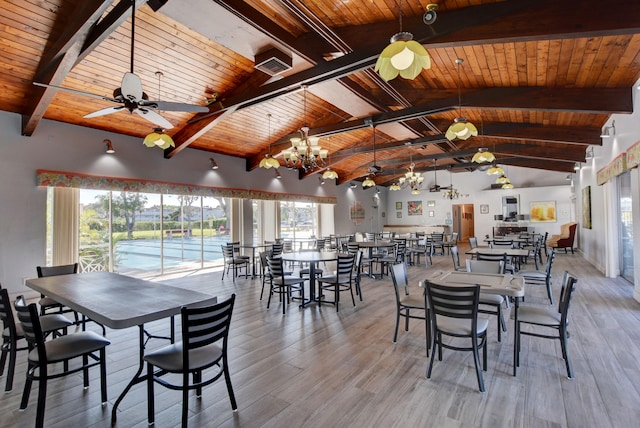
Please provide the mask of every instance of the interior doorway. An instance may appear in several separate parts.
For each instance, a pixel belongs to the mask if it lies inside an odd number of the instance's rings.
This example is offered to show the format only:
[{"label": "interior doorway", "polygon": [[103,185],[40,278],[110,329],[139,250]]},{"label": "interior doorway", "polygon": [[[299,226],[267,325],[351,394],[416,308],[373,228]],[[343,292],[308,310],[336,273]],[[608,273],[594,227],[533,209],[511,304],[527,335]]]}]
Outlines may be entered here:
[{"label": "interior doorway", "polygon": [[452,231],[458,233],[458,239],[462,241],[468,241],[469,237],[475,236],[474,225],[474,204],[456,204],[452,206]]}]

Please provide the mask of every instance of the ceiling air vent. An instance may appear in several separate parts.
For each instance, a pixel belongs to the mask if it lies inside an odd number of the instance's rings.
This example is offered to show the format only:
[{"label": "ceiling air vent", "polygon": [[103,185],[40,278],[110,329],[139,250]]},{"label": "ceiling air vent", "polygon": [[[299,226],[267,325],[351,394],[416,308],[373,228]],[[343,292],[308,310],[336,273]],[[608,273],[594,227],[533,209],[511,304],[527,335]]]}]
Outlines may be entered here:
[{"label": "ceiling air vent", "polygon": [[272,48],[255,56],[255,68],[271,76],[279,74],[292,68],[292,58],[287,54],[275,48]]}]

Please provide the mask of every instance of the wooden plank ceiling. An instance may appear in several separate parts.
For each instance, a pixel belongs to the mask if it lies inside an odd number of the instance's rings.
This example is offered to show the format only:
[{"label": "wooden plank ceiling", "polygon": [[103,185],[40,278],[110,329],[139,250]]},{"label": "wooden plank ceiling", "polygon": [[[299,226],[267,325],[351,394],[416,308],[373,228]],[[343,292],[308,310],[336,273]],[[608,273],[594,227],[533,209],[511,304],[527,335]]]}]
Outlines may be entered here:
[{"label": "wooden plank ceiling", "polygon": [[[138,115],[122,112],[85,120],[84,115],[114,105],[101,99],[34,86],[34,81],[110,97],[131,65],[131,1],[136,1],[134,68],[150,98],[203,105],[216,94],[208,113],[161,112],[175,127],[166,132],[174,137],[177,147],[164,152],[166,158],[178,157],[183,149],[194,149],[245,158],[248,171],[255,169],[266,152],[279,153],[302,126],[310,126],[309,134],[321,136],[320,145],[330,150],[328,164],[339,173],[338,182],[363,179],[374,162],[372,123],[376,126],[376,164],[383,168],[374,178],[378,185],[390,185],[413,160],[418,171],[449,168],[453,171],[472,171],[471,156],[480,147],[491,149],[501,164],[572,173],[575,162],[584,161],[588,145],[601,145],[600,130],[612,113],[631,113],[633,84],[640,76],[640,2],[580,0],[433,0],[439,7],[434,25],[421,22],[428,2],[384,0],[156,0],[84,1],[62,0],[0,0],[0,36],[5,55],[0,67],[0,109],[23,115],[23,135],[36,134],[39,121],[44,118],[143,138],[155,126]],[[409,31],[427,48],[433,65],[413,80],[398,78],[386,83],[372,70],[378,54],[399,29],[402,12],[402,30]],[[294,69],[274,78],[254,68],[254,54],[274,46],[294,56]],[[464,141],[449,142],[443,137],[448,125],[461,114],[477,126],[480,136]],[[235,24],[252,28],[239,38],[223,33]],[[324,170],[300,171],[300,179]],[[464,59],[458,74],[455,59]],[[155,71],[164,73],[159,81]]]}]

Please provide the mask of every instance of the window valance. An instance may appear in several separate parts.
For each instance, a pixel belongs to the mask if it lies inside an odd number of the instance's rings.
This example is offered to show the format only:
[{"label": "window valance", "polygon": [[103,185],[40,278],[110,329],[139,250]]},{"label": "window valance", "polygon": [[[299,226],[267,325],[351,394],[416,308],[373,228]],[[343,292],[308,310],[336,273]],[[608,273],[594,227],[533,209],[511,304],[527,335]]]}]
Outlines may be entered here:
[{"label": "window valance", "polygon": [[71,172],[66,172],[43,170],[37,170],[37,186],[48,187],[61,187],[98,190],[185,195],[192,195],[210,197],[220,197],[244,199],[272,200],[298,202],[305,202],[329,204],[337,204],[336,197],[322,196],[300,195],[285,193],[270,192],[257,190],[226,188],[177,183],[116,177],[96,176]]},{"label": "window valance", "polygon": [[631,169],[640,165],[640,140],[627,149],[626,154],[626,159],[627,169]]},{"label": "window valance", "polygon": [[627,170],[626,153],[622,153],[597,172],[596,179],[598,185],[602,185],[611,179],[621,174]]}]

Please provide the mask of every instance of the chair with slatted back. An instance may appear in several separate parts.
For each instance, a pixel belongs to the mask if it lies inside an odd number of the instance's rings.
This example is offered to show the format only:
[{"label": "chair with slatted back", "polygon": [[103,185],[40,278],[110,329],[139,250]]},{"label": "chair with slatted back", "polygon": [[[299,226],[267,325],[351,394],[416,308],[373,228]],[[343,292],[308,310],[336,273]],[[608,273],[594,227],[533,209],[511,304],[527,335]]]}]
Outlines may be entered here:
[{"label": "chair with slatted back", "polygon": [[247,279],[249,268],[250,262],[250,258],[240,257],[236,257],[234,253],[234,248],[230,245],[221,245],[224,263],[223,269],[222,280],[224,280],[225,272],[229,273],[229,270],[232,270],[232,278],[234,283],[236,278],[239,274],[239,270],[244,268],[245,272],[244,275]]},{"label": "chair with slatted back", "polygon": [[[35,427],[44,427],[44,421],[47,385],[48,380],[70,375],[79,372],[83,372],[83,384],[85,388],[89,388],[89,367],[100,366],[101,400],[103,407],[107,401],[106,362],[106,348],[110,343],[106,338],[90,331],[85,331],[61,336],[45,342],[43,328],[36,303],[27,306],[20,304],[16,301],[15,307],[18,318],[22,325],[24,336],[28,343],[30,349],[27,360],[28,364],[23,394],[19,410],[27,409],[32,384],[34,380],[38,382],[38,394],[36,420]],[[69,369],[69,361],[81,357],[82,363]],[[63,370],[59,371],[59,362],[63,362]]]},{"label": "chair with slatted back", "polygon": [[[355,256],[348,254],[340,254],[338,257],[336,270],[335,274],[323,276],[318,279],[322,293],[318,298],[320,305],[324,302],[334,304],[337,312],[339,309],[340,293],[348,291],[350,292],[352,301],[354,308],[356,305],[353,290],[353,283],[352,274],[355,262]],[[334,301],[325,300],[324,291],[334,291]]]},{"label": "chair with slatted back", "polygon": [[504,265],[504,271],[513,274],[515,273],[515,267],[508,261],[510,260],[506,253],[500,254],[477,252],[476,255],[476,260],[493,261],[503,261]]},{"label": "chair with slatted back", "polygon": [[[95,322],[95,321],[88,319],[84,314],[80,315],[75,311],[59,303],[53,299],[42,294],[38,304],[40,308],[41,315],[49,314],[53,312],[62,313],[74,313],[74,324],[81,326],[84,331],[86,328],[86,323],[89,321]],[[36,267],[38,278],[39,278],[78,273],[78,263],[73,263],[73,264],[50,266],[38,266]],[[102,330],[103,337],[106,334],[106,329],[102,324],[96,323]]]},{"label": "chair with slatted back", "polygon": [[[147,364],[148,424],[153,426],[155,419],[154,385],[157,383],[171,390],[178,390],[182,392],[182,427],[188,427],[188,413],[189,391],[195,390],[198,400],[202,395],[202,388],[213,383],[224,375],[224,377],[233,412],[237,412],[237,405],[230,378],[228,355],[228,336],[235,299],[235,293],[222,302],[210,306],[186,307],[181,308],[182,332],[181,341],[148,353],[143,357]],[[179,374],[181,381],[173,383],[161,377],[168,373]],[[215,371],[206,377],[203,376],[205,371],[215,366]]]},{"label": "chair with slatted back", "polygon": [[[326,247],[326,243],[325,239],[317,239],[315,243],[315,251],[325,251]],[[306,267],[302,267],[303,265],[301,262],[301,268],[299,271],[299,275],[301,278],[310,276],[310,268]],[[323,270],[319,268],[315,268],[315,276],[320,278],[323,274]]]},{"label": "chair with slatted back", "polygon": [[406,268],[404,264],[401,263],[391,266],[391,274],[396,300],[396,319],[393,340],[393,344],[397,343],[398,331],[401,317],[405,317],[405,331],[409,331],[409,323],[410,319],[419,319],[425,321],[426,355],[429,356],[429,349],[431,334],[431,330],[427,302],[425,297],[424,290],[412,290],[409,285]]},{"label": "chair with slatted back", "polygon": [[279,257],[267,256],[267,263],[271,277],[270,282],[270,290],[267,304],[267,308],[269,308],[272,295],[276,294],[279,295],[282,305],[282,311],[284,315],[286,312],[286,305],[289,303],[293,293],[299,293],[301,299],[304,303],[304,285],[305,279],[287,275],[284,268],[283,260]]},{"label": "chair with slatted back", "polygon": [[552,288],[552,268],[555,257],[555,250],[551,249],[548,256],[545,268],[545,270],[519,271],[519,275],[525,278],[525,285],[545,285],[550,304],[553,304]]},{"label": "chair with slatted back", "polygon": [[[560,341],[561,345],[562,356],[565,362],[568,378],[573,379],[574,375],[573,369],[568,352],[568,313],[571,299],[577,283],[577,278],[569,272],[565,271],[561,290],[559,306],[557,310],[548,307],[532,306],[521,306],[517,309],[516,338],[516,343],[515,345],[517,350],[516,367],[518,367],[520,362],[519,356],[521,349],[521,336],[525,335],[543,338],[556,339]],[[549,334],[549,329],[556,330],[557,334]],[[522,330],[523,323],[530,327],[526,330]],[[547,332],[540,332],[544,329]]]},{"label": "chair with slatted back", "polygon": [[[9,298],[8,291],[0,286],[0,319],[3,325],[2,336],[3,341],[1,349],[0,362],[0,375],[4,374],[5,366],[9,357],[5,389],[6,393],[12,391],[17,355],[18,351],[28,350],[28,347],[18,347],[18,341],[24,339],[24,332],[21,324],[15,322],[12,306]],[[63,315],[58,313],[40,316],[41,327],[45,336],[52,332],[54,336],[65,335],[68,327],[74,324]]]},{"label": "chair with slatted back", "polygon": [[[486,314],[495,315],[497,319],[497,338],[498,342],[501,342],[501,331],[507,332],[507,328],[502,311],[502,306],[505,302],[505,297],[500,295],[480,292],[479,302],[480,306],[478,312]],[[466,262],[466,271],[470,272],[494,274],[503,274],[504,270],[504,262],[502,261],[494,262],[496,261],[474,260],[467,259]],[[494,309],[486,309],[487,306]]]},{"label": "chair with slatted back", "polygon": [[465,267],[461,266],[460,264],[459,251],[458,246],[452,246],[450,249],[450,253],[452,257],[454,271],[465,271]]},{"label": "chair with slatted back", "polygon": [[361,267],[362,263],[363,255],[362,251],[358,250],[354,253],[348,252],[355,257],[354,265],[352,271],[351,278],[356,290],[356,294],[359,296],[359,300],[363,302],[363,297],[361,287]]},{"label": "chair with slatted back", "polygon": [[458,232],[454,232],[450,235],[447,235],[448,239],[445,239],[444,244],[443,244],[448,253],[449,252],[450,252],[451,247],[456,246],[457,246],[458,238]]},{"label": "chair with slatted back", "polygon": [[276,256],[282,254],[284,247],[284,243],[280,242],[275,242],[277,243],[272,244],[272,246],[270,254],[272,256]]},{"label": "chair with slatted back", "polygon": [[[68,308],[51,298],[42,294],[38,303],[42,315],[53,312],[64,313],[73,313],[76,325],[80,323],[78,313]],[[73,264],[50,266],[37,266],[36,269],[38,278],[78,273],[78,263],[73,263]]]},{"label": "chair with slatted back", "polygon": [[[428,281],[425,281],[431,324],[434,333],[432,337],[431,356],[427,370],[426,377],[430,379],[437,350],[439,360],[442,361],[442,348],[463,351],[471,351],[473,354],[479,388],[481,392],[485,391],[478,350],[483,348],[483,361],[482,368],[485,372],[487,368],[487,346],[486,334],[489,321],[483,318],[478,318],[479,286],[448,286],[436,284]],[[458,339],[469,339],[471,346],[462,346],[458,341],[446,342],[442,340],[443,335]]]},{"label": "chair with slatted back", "polygon": [[432,241],[434,254],[444,255],[445,251],[444,242],[444,233],[432,233],[431,235],[431,239]]}]

